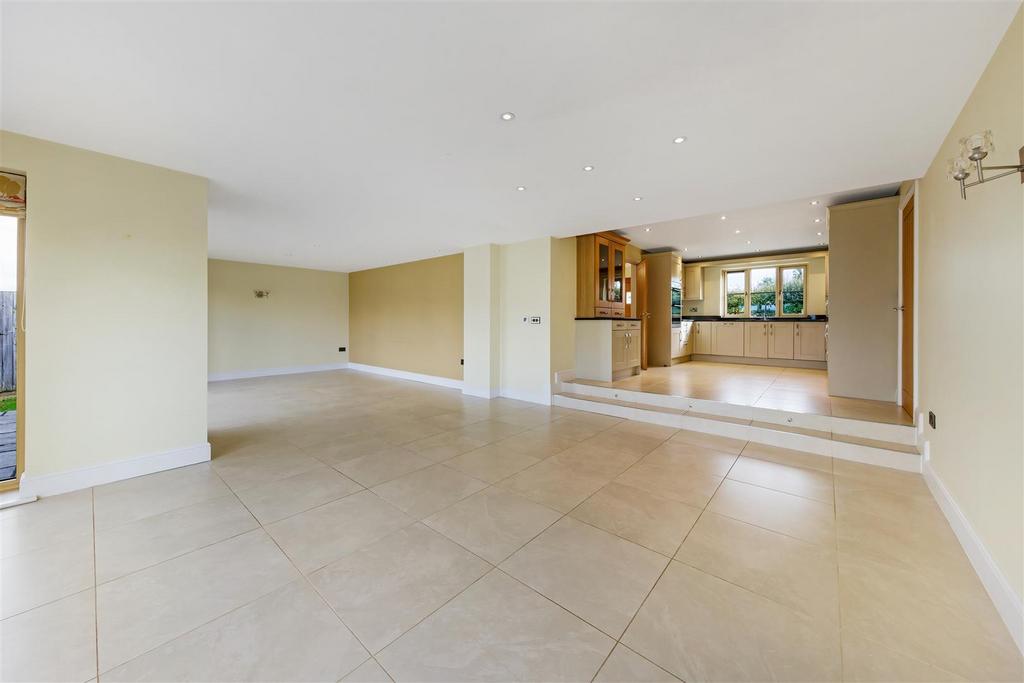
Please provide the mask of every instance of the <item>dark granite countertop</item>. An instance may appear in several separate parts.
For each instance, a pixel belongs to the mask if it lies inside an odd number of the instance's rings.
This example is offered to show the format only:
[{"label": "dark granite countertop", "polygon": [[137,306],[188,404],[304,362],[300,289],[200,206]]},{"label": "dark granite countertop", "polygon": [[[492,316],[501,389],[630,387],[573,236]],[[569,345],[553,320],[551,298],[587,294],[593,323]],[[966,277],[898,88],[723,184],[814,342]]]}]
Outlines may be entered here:
[{"label": "dark granite countertop", "polygon": [[574,319],[578,321],[589,320],[598,320],[621,321],[639,321],[641,318],[631,317],[577,317]]},{"label": "dark granite countertop", "polygon": [[788,317],[768,317],[768,318],[708,316],[682,316],[683,321],[726,321],[761,322],[765,321],[770,322],[828,322],[827,316],[821,315],[817,315],[813,317],[808,316],[798,317],[786,316]]}]

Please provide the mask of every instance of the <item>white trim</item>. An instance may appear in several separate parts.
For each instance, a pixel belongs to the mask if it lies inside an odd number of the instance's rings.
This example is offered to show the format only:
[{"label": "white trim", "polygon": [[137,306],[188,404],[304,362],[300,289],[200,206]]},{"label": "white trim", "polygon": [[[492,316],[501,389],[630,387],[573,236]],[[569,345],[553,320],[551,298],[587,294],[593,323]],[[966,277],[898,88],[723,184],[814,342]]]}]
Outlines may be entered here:
[{"label": "white trim", "polygon": [[345,362],[325,364],[281,367],[218,373],[210,373],[207,381],[212,382],[275,376],[279,375],[300,374],[345,369],[349,367],[349,363]]},{"label": "white trim", "polygon": [[414,381],[462,390],[464,381],[455,379],[400,370],[358,363],[347,363],[348,369],[390,377]]},{"label": "white trim", "polygon": [[1024,654],[1024,605],[996,564],[978,535],[942,481],[932,468],[929,460],[922,465],[924,478],[932,494],[945,516],[977,574],[1008,629],[1019,650]]},{"label": "white trim", "polygon": [[542,405],[552,405],[552,394],[549,386],[546,392],[537,393],[531,392],[524,392],[502,388],[500,392],[500,396],[506,398],[534,403]]},{"label": "white trim", "polygon": [[203,443],[159,453],[143,455],[125,459],[56,473],[34,476],[28,471],[22,476],[20,488],[23,497],[56,495],[175,468],[209,461],[211,456],[210,443]]},{"label": "white trim", "polygon": [[487,399],[491,399],[499,397],[500,393],[497,389],[481,390],[463,387],[461,392],[465,395]]}]

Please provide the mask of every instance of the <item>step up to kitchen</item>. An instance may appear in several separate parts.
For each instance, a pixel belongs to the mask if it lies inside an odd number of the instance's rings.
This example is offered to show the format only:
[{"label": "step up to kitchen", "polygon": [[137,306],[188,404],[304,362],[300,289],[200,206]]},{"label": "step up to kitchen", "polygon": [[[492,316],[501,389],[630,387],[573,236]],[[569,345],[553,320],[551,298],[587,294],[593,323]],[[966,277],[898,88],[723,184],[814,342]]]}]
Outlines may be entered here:
[{"label": "step up to kitchen", "polygon": [[[913,427],[907,427],[824,416],[809,416],[708,401],[617,390],[580,384],[567,383],[551,398],[554,405],[628,419],[713,434],[830,457],[914,472],[921,472],[921,458],[915,445],[906,441],[914,438]],[[832,431],[834,423],[842,431]],[[641,399],[654,398],[654,404]],[[765,411],[779,415],[765,415]]]}]

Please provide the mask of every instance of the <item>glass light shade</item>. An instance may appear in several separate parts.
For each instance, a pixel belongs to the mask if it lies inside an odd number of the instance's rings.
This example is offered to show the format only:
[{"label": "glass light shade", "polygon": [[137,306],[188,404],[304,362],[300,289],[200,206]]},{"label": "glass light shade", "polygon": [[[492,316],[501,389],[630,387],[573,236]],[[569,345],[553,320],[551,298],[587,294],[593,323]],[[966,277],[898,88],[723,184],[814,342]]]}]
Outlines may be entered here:
[{"label": "glass light shade", "polygon": [[961,146],[961,155],[973,160],[978,160],[983,158],[995,150],[991,130],[987,130],[978,132],[960,140]]},{"label": "glass light shade", "polygon": [[973,164],[970,160],[962,156],[947,160],[947,174],[951,179],[959,181],[966,178],[970,175]]}]

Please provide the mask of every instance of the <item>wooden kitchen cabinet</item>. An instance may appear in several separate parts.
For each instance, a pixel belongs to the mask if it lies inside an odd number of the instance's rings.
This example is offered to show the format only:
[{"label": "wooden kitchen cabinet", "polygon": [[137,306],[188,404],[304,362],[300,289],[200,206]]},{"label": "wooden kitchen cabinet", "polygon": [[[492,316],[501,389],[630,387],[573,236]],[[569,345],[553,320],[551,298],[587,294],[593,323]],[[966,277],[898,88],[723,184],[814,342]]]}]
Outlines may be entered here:
[{"label": "wooden kitchen cabinet", "polygon": [[770,322],[768,326],[767,357],[775,359],[788,359],[790,360],[794,358],[794,329],[795,323],[791,322]]},{"label": "wooden kitchen cabinet", "polygon": [[709,355],[713,353],[713,340],[712,327],[713,323],[709,321],[697,321],[693,323],[694,339],[693,343],[694,347],[694,352],[697,354]]},{"label": "wooden kitchen cabinet", "polygon": [[767,358],[768,344],[768,323],[764,322],[746,322],[743,324],[744,334],[744,354],[747,357],[762,358]]},{"label": "wooden kitchen cabinet", "polygon": [[629,239],[611,232],[595,233],[576,237],[577,257],[577,307],[576,316],[580,318],[601,317],[625,317],[625,283],[626,249]]},{"label": "wooden kitchen cabinet", "polygon": [[744,354],[744,330],[742,322],[723,322],[712,322],[712,355],[737,356],[741,358]]},{"label": "wooden kitchen cabinet", "polygon": [[793,358],[799,360],[824,361],[826,357],[826,324],[821,322],[796,322],[794,332],[794,353]]},{"label": "wooden kitchen cabinet", "polygon": [[696,265],[691,266],[686,266],[683,270],[684,274],[683,279],[683,298],[686,300],[703,300],[704,296],[703,287],[703,270],[702,266]]},{"label": "wooden kitchen cabinet", "polygon": [[634,321],[607,319],[583,319],[576,321],[575,342],[575,370],[577,378],[610,382],[631,375],[639,374],[641,358],[641,321]]}]

